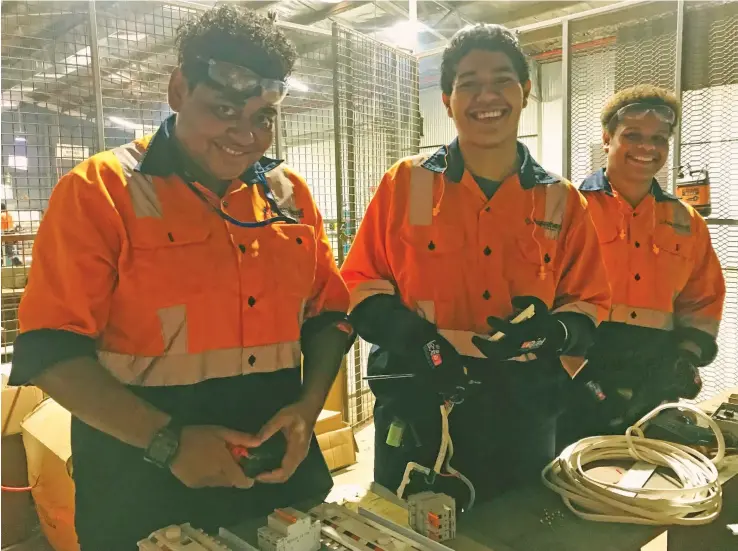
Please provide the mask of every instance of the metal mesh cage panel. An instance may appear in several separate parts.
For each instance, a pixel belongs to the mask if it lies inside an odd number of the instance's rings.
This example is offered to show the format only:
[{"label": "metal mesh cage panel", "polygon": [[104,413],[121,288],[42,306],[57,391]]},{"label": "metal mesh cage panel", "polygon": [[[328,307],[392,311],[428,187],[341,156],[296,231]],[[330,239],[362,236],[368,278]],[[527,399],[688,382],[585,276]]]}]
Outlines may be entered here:
[{"label": "metal mesh cage panel", "polygon": [[720,259],[726,280],[727,294],[722,323],[718,340],[719,354],[715,362],[702,371],[705,387],[702,395],[708,397],[726,388],[738,386],[738,185],[738,136],[735,131],[738,126],[738,3],[689,5],[685,17],[685,42],[683,68],[683,119],[681,129],[681,164],[694,169],[706,168],[710,174],[712,213],[707,219],[714,247]]},{"label": "metal mesh cage panel", "polygon": [[94,127],[95,105],[91,72],[91,51],[88,30],[87,4],[75,2],[9,2],[3,2],[1,23],[2,105],[1,127],[2,149],[2,200],[12,218],[12,228],[2,234],[2,360],[8,362],[17,330],[17,307],[24,287],[31,258],[33,240],[53,187],[59,178],[78,162],[98,149]]},{"label": "metal mesh cage panel", "polygon": [[[33,237],[53,186],[63,174],[92,154],[153,132],[171,112],[166,100],[170,72],[176,66],[175,35],[180,24],[202,12],[203,4],[175,2],[39,2],[28,0],[2,3],[2,197],[19,229],[3,233],[2,361],[9,360],[17,330],[17,305],[25,283]],[[325,227],[339,262],[343,260],[373,191],[387,167],[400,158],[419,151],[417,59],[347,29],[326,30],[281,22],[288,37],[296,44],[299,54],[288,97],[280,107],[274,143],[269,153],[281,157],[306,178],[325,220]],[[369,346],[361,341],[348,356],[349,421],[354,425],[371,418],[371,394],[362,380]]]},{"label": "metal mesh cage panel", "polygon": [[[613,94],[625,88],[639,84],[650,84],[674,90],[676,63],[676,16],[671,12],[646,21],[627,21],[620,25],[587,29],[572,35],[570,108],[571,112],[571,180],[577,185],[592,172],[604,166],[606,162],[606,156],[602,148],[602,128],[599,118],[601,109]],[[671,156],[657,177],[662,187],[668,190],[671,180]]]},{"label": "metal mesh cage panel", "polygon": [[[337,76],[335,80],[338,122],[339,163],[341,167],[341,229],[342,247],[339,256],[347,252],[371,197],[386,170],[399,159],[418,152],[420,143],[417,59],[345,28],[334,27],[336,52]],[[365,374],[369,345],[361,340],[348,355],[349,405],[349,421],[354,424],[370,418],[373,395],[362,378]]]}]

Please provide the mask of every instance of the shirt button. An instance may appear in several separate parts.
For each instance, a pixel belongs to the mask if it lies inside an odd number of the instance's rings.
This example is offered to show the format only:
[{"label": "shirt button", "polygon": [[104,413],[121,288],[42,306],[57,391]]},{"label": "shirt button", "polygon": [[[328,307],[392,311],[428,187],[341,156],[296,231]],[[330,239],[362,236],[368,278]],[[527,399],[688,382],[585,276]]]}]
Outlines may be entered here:
[{"label": "shirt button", "polygon": [[249,306],[252,307],[255,305],[256,301],[254,297],[252,296],[250,296],[247,301]]},{"label": "shirt button", "polygon": [[254,355],[250,355],[248,359],[248,362],[250,366],[253,366],[256,362],[256,358]]},{"label": "shirt button", "polygon": [[230,205],[229,204],[226,200],[222,201],[222,205],[225,209],[226,208]]},{"label": "shirt button", "polygon": [[302,244],[303,242],[303,240],[299,237],[295,239],[297,240],[296,241],[298,245]]},{"label": "shirt button", "polygon": [[633,217],[637,217],[639,215],[637,214],[639,213],[635,212],[633,213]]},{"label": "shirt button", "polygon": [[640,247],[640,243],[639,242],[635,242],[635,247],[638,248]]},{"label": "shirt button", "polygon": [[638,281],[641,279],[641,276],[638,274],[635,275],[635,280]]},{"label": "shirt button", "polygon": [[485,256],[489,256],[491,253],[492,252],[490,248],[487,246],[484,250],[483,252]]},{"label": "shirt button", "polygon": [[632,319],[636,319],[637,317],[637,316],[636,312],[632,311],[634,312],[631,312],[630,316]]},{"label": "shirt button", "polygon": [[489,300],[489,299],[491,296],[490,292],[487,290],[485,290],[485,291],[482,296],[483,296],[484,300]]},{"label": "shirt button", "polygon": [[240,251],[243,253],[247,252],[246,251],[246,249],[245,245],[241,244],[238,245]]},{"label": "shirt button", "polygon": [[428,249],[432,251],[436,248],[435,244],[431,241],[428,245]]},{"label": "shirt button", "polygon": [[485,212],[490,212],[491,208],[489,207],[487,207],[483,210],[485,210]]}]

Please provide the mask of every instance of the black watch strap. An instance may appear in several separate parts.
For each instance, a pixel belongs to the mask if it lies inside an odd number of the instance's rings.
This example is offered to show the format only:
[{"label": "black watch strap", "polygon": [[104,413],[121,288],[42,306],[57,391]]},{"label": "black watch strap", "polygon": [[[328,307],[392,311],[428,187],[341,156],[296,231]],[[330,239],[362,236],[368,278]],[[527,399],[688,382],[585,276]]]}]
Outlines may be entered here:
[{"label": "black watch strap", "polygon": [[161,468],[169,468],[176,456],[179,450],[180,438],[183,426],[172,418],[169,423],[157,431],[150,442],[144,453],[144,459],[148,462],[153,464]]}]

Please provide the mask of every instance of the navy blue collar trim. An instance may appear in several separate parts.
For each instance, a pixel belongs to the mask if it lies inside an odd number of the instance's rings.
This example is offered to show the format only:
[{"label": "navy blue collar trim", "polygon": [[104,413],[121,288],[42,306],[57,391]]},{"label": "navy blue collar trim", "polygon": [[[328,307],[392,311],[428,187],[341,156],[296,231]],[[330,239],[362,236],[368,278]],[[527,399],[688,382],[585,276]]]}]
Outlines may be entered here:
[{"label": "navy blue collar trim", "polygon": [[[135,170],[149,176],[167,177],[173,174],[180,174],[181,167],[177,166],[177,160],[180,154],[175,144],[173,131],[176,115],[172,115],[163,122],[151,140],[147,149]],[[284,162],[264,156],[247,169],[239,178],[246,184],[260,184],[260,176],[269,172]]]},{"label": "navy blue collar trim", "polygon": [[[460,150],[457,137],[447,146],[443,146],[427,159],[422,165],[426,169],[439,173],[444,173],[450,182],[460,182],[464,172],[464,162]],[[561,178],[548,172],[535,161],[525,145],[518,141],[517,146],[519,156],[522,161],[519,173],[521,185],[524,189],[530,189],[536,185],[550,185],[561,181]]]},{"label": "navy blue collar trim", "polygon": [[[609,195],[613,195],[613,189],[607,178],[604,168],[595,172],[586,178],[579,187],[580,191],[604,192]],[[656,202],[672,201],[676,201],[679,199],[672,194],[663,190],[656,179],[653,179],[651,190]]]}]

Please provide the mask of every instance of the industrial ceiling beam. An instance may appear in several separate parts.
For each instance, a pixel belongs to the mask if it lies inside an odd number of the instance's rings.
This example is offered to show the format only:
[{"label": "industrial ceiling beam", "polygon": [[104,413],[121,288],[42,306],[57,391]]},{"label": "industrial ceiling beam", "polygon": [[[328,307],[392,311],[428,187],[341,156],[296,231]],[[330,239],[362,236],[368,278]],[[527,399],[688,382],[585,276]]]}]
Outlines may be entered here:
[{"label": "industrial ceiling beam", "polygon": [[309,25],[325,19],[330,19],[336,16],[359,8],[371,3],[370,1],[343,1],[310,12],[298,15],[290,19],[290,22],[302,25]]}]

